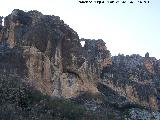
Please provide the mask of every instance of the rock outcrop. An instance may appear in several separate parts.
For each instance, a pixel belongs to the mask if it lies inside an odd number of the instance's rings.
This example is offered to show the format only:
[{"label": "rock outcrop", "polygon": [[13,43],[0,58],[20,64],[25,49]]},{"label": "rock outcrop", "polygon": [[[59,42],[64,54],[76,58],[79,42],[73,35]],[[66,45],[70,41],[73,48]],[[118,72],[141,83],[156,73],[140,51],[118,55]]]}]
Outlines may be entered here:
[{"label": "rock outcrop", "polygon": [[112,57],[112,65],[109,66],[104,68],[101,76],[102,80],[102,84],[106,85],[107,88],[112,90],[121,97],[119,98],[121,99],[116,99],[111,102],[120,103],[116,105],[123,106],[122,104],[127,105],[125,104],[129,105],[134,104],[132,105],[138,104],[144,106],[153,108],[158,109],[157,102],[157,96],[159,96],[157,93],[159,80],[160,78],[157,71],[158,68],[157,63],[159,61],[154,58],[150,58],[149,56],[143,57],[139,55],[133,55],[129,56],[119,55],[120,56],[116,56]]},{"label": "rock outcrop", "polygon": [[[149,53],[146,53],[145,57],[141,57],[140,55],[134,55],[128,56],[120,55],[111,57],[110,51],[108,51],[104,41],[100,39],[96,40],[84,39],[85,38],[80,39],[77,33],[67,25],[57,16],[44,15],[37,11],[33,11],[25,12],[21,10],[15,9],[11,14],[4,18],[4,26],[0,25],[0,71],[4,74],[15,75],[21,77],[25,83],[26,83],[45,94],[53,97],[76,98],[80,97],[84,93],[98,94],[103,96],[103,100],[119,109],[126,109],[138,107],[142,107],[149,109],[158,110],[160,101],[160,61],[155,58],[149,57]],[[81,41],[85,42],[84,46],[81,45]],[[99,101],[95,104],[103,103]],[[0,24],[1,22],[1,16],[0,18]]]},{"label": "rock outcrop", "polygon": [[[78,34],[62,21],[59,17],[55,16],[44,15],[37,11],[32,11],[26,12],[19,10],[14,10],[9,16],[5,17],[5,21],[4,26],[1,33],[2,37],[1,39],[2,43],[6,43],[10,49],[18,48],[22,55],[24,60],[23,64],[27,67],[23,69],[28,72],[24,75],[32,85],[43,93],[54,96],[62,96],[68,98],[77,96],[79,93],[87,91],[94,92],[98,92],[96,86],[96,82],[100,81],[100,73],[102,68],[108,64],[111,64],[111,58],[110,53],[105,46],[105,43],[101,40],[91,40],[79,39]],[[84,47],[81,46],[80,41],[85,41],[86,43]]]}]

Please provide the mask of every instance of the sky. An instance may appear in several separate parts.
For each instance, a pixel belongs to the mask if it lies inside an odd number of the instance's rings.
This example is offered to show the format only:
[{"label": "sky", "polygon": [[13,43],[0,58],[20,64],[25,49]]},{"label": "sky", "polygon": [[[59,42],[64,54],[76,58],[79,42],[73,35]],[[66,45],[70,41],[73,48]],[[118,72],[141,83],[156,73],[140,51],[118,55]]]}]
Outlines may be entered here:
[{"label": "sky", "polygon": [[11,13],[15,9],[20,9],[25,11],[36,10],[48,15],[55,15],[60,17],[67,24],[77,32],[80,38],[93,39],[102,39],[105,41],[107,49],[111,52],[112,56],[120,54],[128,55],[135,54],[139,54],[143,57],[147,51],[150,53],[150,57],[155,57],[160,60],[160,0],[149,0],[149,3],[139,3],[138,0],[132,0],[133,4],[129,3],[131,0],[124,0],[126,1],[125,5],[121,0],[119,0],[119,3],[107,3],[111,0],[100,0],[105,2],[104,3],[98,4],[93,1],[97,0],[89,0],[93,3],[79,3],[79,0],[0,0],[1,4],[0,11],[0,16],[6,16]]}]

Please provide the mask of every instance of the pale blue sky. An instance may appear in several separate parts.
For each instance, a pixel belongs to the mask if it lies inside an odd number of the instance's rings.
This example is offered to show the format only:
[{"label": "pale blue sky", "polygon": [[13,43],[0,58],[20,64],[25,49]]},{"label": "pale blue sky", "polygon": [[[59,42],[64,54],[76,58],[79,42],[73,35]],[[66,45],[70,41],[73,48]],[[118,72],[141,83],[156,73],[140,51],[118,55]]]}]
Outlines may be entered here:
[{"label": "pale blue sky", "polygon": [[[114,4],[108,4],[107,1],[109,0],[103,0],[106,2],[103,4],[97,4],[93,3],[89,4],[81,4],[76,0],[4,0],[0,0],[1,4],[0,15],[7,16],[13,9],[32,10],[37,10],[45,14],[60,16],[60,18],[77,32],[78,32],[80,38],[103,39],[106,43],[107,48],[111,51],[112,55],[117,55],[118,53],[125,54],[139,54],[143,56],[146,52],[150,52],[150,56],[153,56],[160,60],[160,4],[160,0],[150,0],[149,4],[144,3],[142,4],[138,3],[138,0],[131,0],[135,2],[132,4],[127,3],[125,4],[120,3]],[[125,0],[128,1],[130,0]]]}]

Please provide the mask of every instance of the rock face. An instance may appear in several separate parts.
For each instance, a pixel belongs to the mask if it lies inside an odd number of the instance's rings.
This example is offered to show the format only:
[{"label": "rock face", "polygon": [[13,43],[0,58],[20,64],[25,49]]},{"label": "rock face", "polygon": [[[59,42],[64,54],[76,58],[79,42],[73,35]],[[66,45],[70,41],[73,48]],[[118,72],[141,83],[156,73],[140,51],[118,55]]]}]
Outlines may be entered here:
[{"label": "rock face", "polygon": [[[74,98],[86,92],[103,95],[104,98],[109,104],[117,106],[119,108],[125,108],[141,106],[142,107],[158,110],[158,100],[160,93],[160,86],[159,82],[160,78],[160,61],[150,57],[148,52],[144,57],[137,55],[126,56],[122,55],[111,57],[110,52],[105,45],[104,41],[100,39],[96,40],[84,39],[85,38],[80,39],[77,33],[67,25],[57,16],[44,15],[37,11],[32,11],[26,12],[16,9],[11,14],[4,18],[4,26],[0,25],[0,71],[5,71],[6,74],[17,75],[25,79],[25,82],[30,84],[33,87],[45,94],[52,96],[70,98]],[[84,46],[81,45],[81,41],[85,42]],[[1,17],[0,22],[1,24]]]},{"label": "rock face", "polygon": [[[116,102],[119,107],[131,106],[136,104],[144,106],[150,108],[158,109],[157,102],[157,98],[159,95],[156,90],[159,90],[159,81],[160,79],[159,74],[157,69],[159,68],[157,64],[160,62],[154,58],[150,58],[149,56],[143,57],[139,55],[133,55],[129,56],[119,55],[120,56],[116,56],[112,57],[112,65],[109,66],[104,68],[101,75],[102,80],[102,84],[104,84],[106,88],[106,89],[110,89],[116,94],[119,96],[119,99],[114,99],[112,102],[116,104]],[[108,90],[107,93],[109,94]]]},{"label": "rock face", "polygon": [[[98,92],[96,86],[96,82],[100,81],[100,73],[103,66],[107,66],[107,64],[111,64],[111,58],[110,53],[105,46],[105,43],[101,40],[86,40],[84,39],[80,40],[76,32],[63,22],[60,18],[56,16],[52,16],[44,15],[37,11],[32,11],[26,12],[19,10],[14,10],[11,14],[5,17],[5,21],[4,26],[1,32],[2,39],[1,37],[2,44],[5,43],[11,49],[17,48],[17,50],[21,51],[21,55],[23,56],[24,62],[18,64],[24,64],[26,73],[24,77],[28,79],[28,82],[43,93],[54,96],[62,96],[68,98],[77,96],[79,93],[87,91],[94,92]],[[84,47],[81,46],[80,41],[85,41],[86,43]]]}]

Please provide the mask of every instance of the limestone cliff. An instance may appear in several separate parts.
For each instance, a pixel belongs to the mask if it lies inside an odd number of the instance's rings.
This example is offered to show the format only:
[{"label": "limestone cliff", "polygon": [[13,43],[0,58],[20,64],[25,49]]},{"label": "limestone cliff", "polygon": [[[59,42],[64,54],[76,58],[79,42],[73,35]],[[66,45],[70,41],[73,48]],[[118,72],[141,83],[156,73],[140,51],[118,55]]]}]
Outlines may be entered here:
[{"label": "limestone cliff", "polygon": [[[76,98],[80,97],[84,93],[99,94],[105,101],[94,101],[97,103],[106,102],[118,108],[131,108],[139,106],[156,110],[158,110],[158,99],[160,92],[160,86],[159,82],[160,78],[160,61],[155,58],[150,57],[148,52],[144,58],[139,55],[134,55],[128,56],[120,55],[111,57],[110,51],[107,48],[104,41],[100,39],[96,40],[84,39],[85,38],[80,39],[77,33],[67,25],[57,16],[44,15],[37,11],[33,11],[25,12],[21,10],[15,9],[11,14],[4,18],[4,26],[0,25],[0,70],[4,74],[19,76],[26,83],[45,94],[53,97]],[[81,41],[85,42],[84,46],[81,45]],[[0,22],[1,24],[1,17]]]},{"label": "limestone cliff", "polygon": [[113,56],[112,59],[112,65],[109,66],[104,68],[101,75],[102,80],[102,84],[104,84],[107,89],[112,89],[120,97],[113,102],[118,103],[120,103],[117,105],[121,106],[122,104],[126,105],[135,104],[143,105],[144,106],[153,108],[158,109],[157,102],[157,96],[159,96],[157,92],[159,88],[159,78],[160,80],[159,74],[157,69],[159,68],[157,64],[160,63],[155,58],[147,57],[142,57],[139,55],[134,55],[128,56],[120,55],[118,56]]},{"label": "limestone cliff", "polygon": [[2,44],[6,43],[8,48],[12,49],[16,48],[20,51],[22,56],[23,56],[26,74],[24,75],[32,85],[43,93],[54,96],[61,96],[69,98],[77,96],[81,92],[87,91],[94,92],[98,92],[96,86],[96,82],[100,81],[100,73],[103,66],[107,66],[107,64],[111,64],[111,59],[110,52],[106,49],[105,44],[102,40],[86,40],[85,39],[86,43],[84,47],[81,46],[80,41],[78,34],[62,21],[59,17],[55,16],[44,15],[37,11],[32,11],[26,12],[19,10],[14,10],[11,14],[5,17],[5,21],[4,26],[1,32],[2,38],[1,37]]}]

